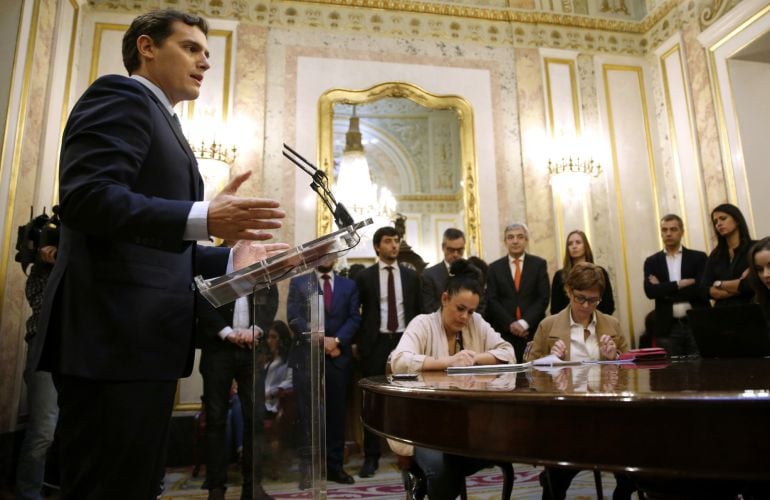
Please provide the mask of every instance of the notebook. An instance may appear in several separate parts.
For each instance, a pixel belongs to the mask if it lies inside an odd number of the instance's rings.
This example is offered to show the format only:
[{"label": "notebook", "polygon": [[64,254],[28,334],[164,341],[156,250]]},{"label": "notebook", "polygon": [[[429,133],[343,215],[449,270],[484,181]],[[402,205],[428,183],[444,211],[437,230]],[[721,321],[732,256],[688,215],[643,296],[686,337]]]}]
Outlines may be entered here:
[{"label": "notebook", "polygon": [[692,309],[687,312],[691,328],[701,356],[705,358],[726,358],[759,357],[770,355],[770,338],[768,334],[768,324],[758,303],[707,309]]}]

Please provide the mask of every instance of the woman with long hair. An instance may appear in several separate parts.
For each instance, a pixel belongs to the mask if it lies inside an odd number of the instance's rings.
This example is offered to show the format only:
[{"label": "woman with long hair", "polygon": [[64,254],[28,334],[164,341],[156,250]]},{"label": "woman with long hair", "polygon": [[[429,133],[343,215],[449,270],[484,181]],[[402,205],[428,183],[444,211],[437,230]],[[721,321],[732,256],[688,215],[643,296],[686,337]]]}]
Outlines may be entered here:
[{"label": "woman with long hair", "polygon": [[701,282],[701,287],[708,298],[713,299],[715,307],[739,304],[751,302],[754,292],[748,282],[749,264],[748,252],[754,242],[751,238],[746,220],[738,207],[731,204],[725,203],[714,208],[711,213],[711,219],[717,239],[717,246],[709,255]]},{"label": "woman with long hair", "polygon": [[[580,230],[574,230],[567,235],[563,264],[563,268],[557,271],[554,275],[551,288],[551,299],[550,314],[555,314],[563,310],[570,302],[564,285],[567,277],[574,266],[582,262],[594,263],[594,258],[590,244],[585,233]],[[607,272],[603,267],[598,266],[604,276],[604,290],[598,308],[600,312],[610,315],[614,312],[615,307],[611,283]]]},{"label": "woman with long hair", "polygon": [[[514,348],[476,312],[482,292],[480,280],[480,271],[461,258],[451,264],[450,275],[440,300],[442,306],[435,312],[416,316],[407,326],[402,337],[390,356],[390,365],[394,374],[442,371],[451,366],[486,365],[515,362]],[[418,447],[411,449],[400,449],[399,454],[414,453],[414,460],[426,476],[428,497],[432,499],[445,499],[456,498],[460,493],[465,476],[490,465],[488,461],[445,453],[441,451]]]},{"label": "woman with long hair", "polygon": [[770,237],[765,237],[752,246],[749,252],[749,259],[750,263],[748,280],[750,285],[754,291],[754,301],[761,305],[767,319],[770,321]]}]

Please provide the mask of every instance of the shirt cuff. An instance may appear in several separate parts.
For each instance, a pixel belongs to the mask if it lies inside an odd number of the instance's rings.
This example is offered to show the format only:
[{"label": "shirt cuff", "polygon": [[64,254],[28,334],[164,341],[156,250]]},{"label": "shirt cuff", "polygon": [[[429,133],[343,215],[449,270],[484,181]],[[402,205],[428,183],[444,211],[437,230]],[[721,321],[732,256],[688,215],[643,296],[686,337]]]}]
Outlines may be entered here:
[{"label": "shirt cuff", "polygon": [[234,332],[234,330],[229,326],[227,326],[218,332],[218,336],[223,340],[226,340],[228,336]]},{"label": "shirt cuff", "polygon": [[527,321],[523,319],[520,319],[516,322],[520,325],[521,325],[524,330],[529,330],[529,325]]},{"label": "shirt cuff", "polygon": [[209,239],[207,223],[207,218],[210,201],[200,201],[198,202],[194,202],[188,215],[187,222],[183,235],[183,239],[186,241],[192,241],[205,240]]}]

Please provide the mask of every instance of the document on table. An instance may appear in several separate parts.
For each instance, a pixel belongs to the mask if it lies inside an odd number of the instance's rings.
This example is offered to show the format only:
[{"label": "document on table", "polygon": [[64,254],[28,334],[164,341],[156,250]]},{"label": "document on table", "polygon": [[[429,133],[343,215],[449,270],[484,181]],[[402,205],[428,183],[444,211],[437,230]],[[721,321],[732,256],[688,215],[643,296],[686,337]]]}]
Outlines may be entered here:
[{"label": "document on table", "polygon": [[499,373],[519,371],[526,370],[531,366],[532,362],[528,362],[524,363],[499,364],[489,365],[478,365],[466,366],[448,367],[446,370],[448,374],[484,373]]},{"label": "document on table", "polygon": [[581,361],[566,361],[553,354],[549,354],[549,355],[539,358],[531,362],[532,366],[559,366],[574,365],[578,365],[582,363]]}]

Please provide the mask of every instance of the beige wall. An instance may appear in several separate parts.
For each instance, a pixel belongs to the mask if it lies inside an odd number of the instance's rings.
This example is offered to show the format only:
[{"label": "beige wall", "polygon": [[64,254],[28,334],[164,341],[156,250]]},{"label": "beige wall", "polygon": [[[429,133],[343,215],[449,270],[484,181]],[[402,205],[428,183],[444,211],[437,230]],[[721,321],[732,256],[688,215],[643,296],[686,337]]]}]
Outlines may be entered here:
[{"label": "beige wall", "polygon": [[[311,156],[317,147],[317,97],[330,87],[362,88],[388,80],[411,81],[434,93],[457,93],[470,100],[474,108],[484,255],[489,262],[503,254],[501,227],[514,219],[528,222],[532,235],[530,251],[548,259],[551,275],[559,266],[564,234],[575,227],[588,231],[597,261],[609,270],[616,292],[617,314],[631,339],[641,334],[644,315],[652,306],[641,290],[641,259],[658,249],[657,215],[668,211],[687,213],[691,247],[706,249],[711,236],[705,216],[709,207],[727,199],[707,54],[697,38],[705,26],[701,16],[721,17],[722,11],[711,12],[711,1],[649,3],[656,6],[642,21],[619,15],[589,21],[563,13],[525,13],[541,2],[517,2],[518,11],[503,5],[456,12],[437,5],[434,14],[349,7],[327,3],[249,1],[242,3],[226,1],[218,13],[209,13],[221,29],[233,33],[230,48],[218,43],[214,63],[223,65],[227,55],[232,56],[232,80],[226,81],[226,72],[207,82],[210,102],[222,102],[229,120],[238,122],[241,135],[235,172],[251,168],[256,174],[244,191],[280,198],[290,214],[276,238],[295,244],[315,235],[315,204],[306,182],[279,154],[285,141]],[[7,211],[2,254],[2,315],[0,319],[0,400],[13,402],[0,410],[0,432],[15,429],[23,363],[23,323],[29,311],[22,294],[24,279],[10,252],[16,238],[7,230],[25,221],[31,201],[49,199],[56,184],[53,165],[62,116],[92,77],[94,40],[101,40],[96,72],[113,70],[119,39],[109,25],[125,25],[133,16],[134,2],[101,2],[81,7],[68,0],[37,0],[36,38],[25,103],[27,116],[17,162],[4,155],[0,202]],[[595,155],[604,172],[590,184],[588,192],[568,204],[552,191],[546,166],[553,143],[553,129],[566,123],[596,137]],[[572,62],[551,68],[554,59]],[[25,173],[12,179],[8,173],[14,170]]]}]

